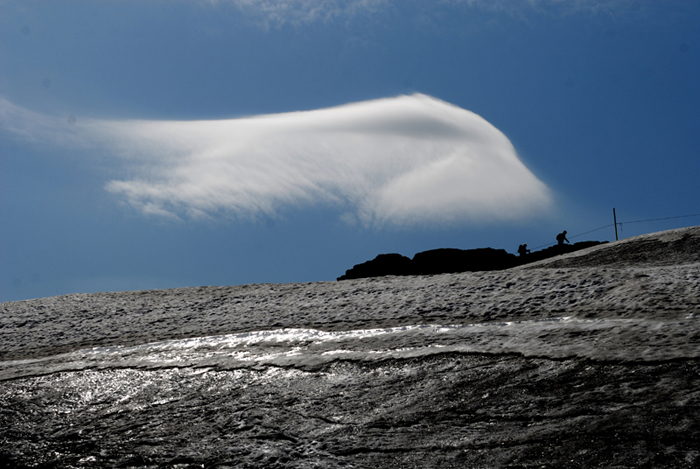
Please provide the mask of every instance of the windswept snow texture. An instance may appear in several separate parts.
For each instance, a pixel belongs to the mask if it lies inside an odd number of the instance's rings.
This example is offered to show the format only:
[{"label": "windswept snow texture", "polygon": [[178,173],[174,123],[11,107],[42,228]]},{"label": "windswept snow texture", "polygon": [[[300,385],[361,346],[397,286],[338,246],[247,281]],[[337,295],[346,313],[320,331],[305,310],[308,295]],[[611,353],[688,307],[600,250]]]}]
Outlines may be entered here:
[{"label": "windswept snow texture", "polygon": [[637,237],[505,271],[370,279],[294,285],[258,285],[76,295],[0,304],[0,467],[383,467],[698,467],[700,458],[700,226]]}]

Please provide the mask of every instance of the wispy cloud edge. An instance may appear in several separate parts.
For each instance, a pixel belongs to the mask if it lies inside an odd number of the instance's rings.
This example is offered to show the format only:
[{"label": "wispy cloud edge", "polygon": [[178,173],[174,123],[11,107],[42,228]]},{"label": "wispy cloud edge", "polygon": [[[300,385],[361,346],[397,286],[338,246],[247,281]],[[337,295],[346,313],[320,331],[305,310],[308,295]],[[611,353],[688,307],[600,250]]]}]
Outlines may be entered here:
[{"label": "wispy cloud edge", "polygon": [[[401,4],[393,0],[290,0],[283,2],[272,0],[203,0],[211,4],[230,4],[235,6],[245,15],[265,27],[280,27],[286,24],[297,26],[319,22],[326,22],[338,18],[352,18],[359,14],[370,14]],[[504,13],[516,17],[525,17],[530,14],[554,15],[595,14],[615,15],[641,11],[649,8],[653,9],[659,6],[651,0],[440,0],[434,4],[435,9],[442,5],[460,5],[470,8],[497,13]]]}]

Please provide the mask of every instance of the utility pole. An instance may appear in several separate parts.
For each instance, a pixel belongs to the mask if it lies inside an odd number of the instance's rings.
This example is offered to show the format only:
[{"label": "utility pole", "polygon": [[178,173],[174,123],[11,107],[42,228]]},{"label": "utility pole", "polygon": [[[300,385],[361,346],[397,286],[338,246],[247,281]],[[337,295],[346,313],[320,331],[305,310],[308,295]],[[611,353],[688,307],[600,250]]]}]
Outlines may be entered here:
[{"label": "utility pole", "polygon": [[614,220],[615,231],[616,241],[618,240],[618,234],[616,218],[615,208],[613,208],[613,212]]}]

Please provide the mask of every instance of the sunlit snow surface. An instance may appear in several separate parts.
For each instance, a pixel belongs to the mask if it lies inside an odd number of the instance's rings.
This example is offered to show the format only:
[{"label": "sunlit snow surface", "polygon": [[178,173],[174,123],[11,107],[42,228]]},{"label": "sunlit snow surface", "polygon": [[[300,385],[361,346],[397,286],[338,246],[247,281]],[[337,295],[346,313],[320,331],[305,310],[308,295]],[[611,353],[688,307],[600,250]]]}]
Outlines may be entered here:
[{"label": "sunlit snow surface", "polygon": [[506,271],[372,279],[292,285],[256,285],[74,295],[0,305],[0,468],[13,467],[263,468],[408,467],[698,467],[700,451],[700,229],[694,228],[629,240]]},{"label": "sunlit snow surface", "polygon": [[[697,320],[692,313],[684,320],[608,319],[585,320],[568,317],[523,321],[460,325],[421,325],[347,331],[327,332],[311,329],[283,329],[165,341],[133,346],[96,347],[39,359],[6,361],[0,364],[0,380],[71,370],[121,368],[151,369],[169,367],[214,367],[218,369],[234,369],[267,365],[307,369],[340,359],[370,361],[415,357],[448,352],[497,354],[506,353],[554,358],[586,358],[629,361],[656,361],[680,357],[700,357],[700,346],[682,338],[697,330]],[[673,344],[669,344],[669,336],[674,338]]]}]

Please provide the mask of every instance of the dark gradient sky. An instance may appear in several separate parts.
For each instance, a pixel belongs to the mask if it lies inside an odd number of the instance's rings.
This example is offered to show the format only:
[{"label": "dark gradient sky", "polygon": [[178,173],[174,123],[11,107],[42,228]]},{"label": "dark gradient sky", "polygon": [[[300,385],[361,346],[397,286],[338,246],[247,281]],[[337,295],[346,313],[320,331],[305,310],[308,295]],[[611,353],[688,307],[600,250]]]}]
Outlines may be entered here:
[{"label": "dark gradient sky", "polygon": [[[302,282],[334,279],[353,265],[389,251],[408,255],[438,247],[475,248],[489,246],[514,251],[525,241],[532,248],[549,243],[564,228],[573,236],[611,223],[613,206],[623,222],[700,213],[697,190],[700,171],[700,5],[693,1],[574,1],[502,2],[503,8],[488,7],[486,2],[335,2],[339,10],[321,9],[321,17],[308,17],[312,7],[331,3],[299,0],[280,13],[263,8],[276,3],[253,2],[243,9],[234,0],[38,1],[0,1],[0,96],[13,106],[58,120],[184,120],[217,119],[316,109],[419,92],[478,114],[509,138],[526,167],[551,189],[555,205],[551,211],[535,220],[419,226],[365,226],[344,224],[339,207],[313,204],[287,207],[273,215],[250,220],[218,212],[208,219],[148,217],[105,187],[131,170],[107,148],[57,142],[33,131],[13,131],[7,104],[0,104],[0,302],[78,292],[271,282]],[[700,217],[622,225],[621,237],[700,223]],[[614,240],[611,227],[577,239]]]}]

